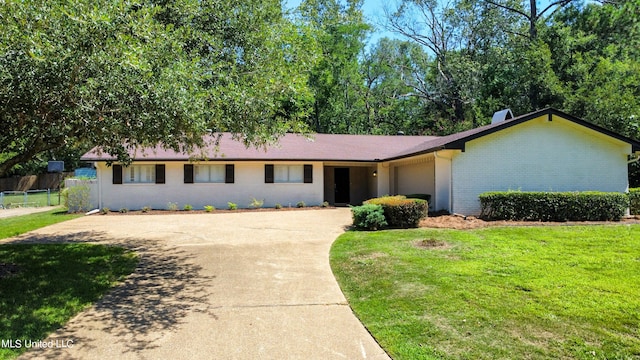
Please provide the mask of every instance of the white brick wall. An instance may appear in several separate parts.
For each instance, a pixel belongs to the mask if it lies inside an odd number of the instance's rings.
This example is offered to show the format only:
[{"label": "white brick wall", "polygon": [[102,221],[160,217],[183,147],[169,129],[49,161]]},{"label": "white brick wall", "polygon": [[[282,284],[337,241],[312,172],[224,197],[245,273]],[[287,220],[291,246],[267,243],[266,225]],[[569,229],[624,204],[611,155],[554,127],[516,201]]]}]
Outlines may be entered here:
[{"label": "white brick wall", "polygon": [[[290,204],[295,207],[298,201],[303,201],[309,206],[322,204],[324,195],[324,183],[322,162],[289,162],[285,164],[313,164],[313,183],[309,184],[299,183],[284,183],[264,184],[264,163],[252,162],[235,162],[235,183],[231,184],[219,183],[206,183],[184,184],[183,165],[187,162],[147,162],[151,164],[166,164],[166,184],[112,184],[112,169],[103,163],[98,164],[99,190],[102,201],[102,207],[108,207],[112,210],[118,210],[122,208],[133,210],[148,206],[155,209],[166,209],[168,202],[177,203],[180,210],[186,204],[192,205],[194,209],[201,209],[206,205],[211,205],[221,209],[227,209],[227,202],[235,202],[239,208],[246,208],[253,197],[260,200],[264,199],[264,207],[273,207],[277,202],[286,207]],[[136,164],[143,164],[146,162],[136,162]]]},{"label": "white brick wall", "polygon": [[558,117],[554,116],[553,121],[547,121],[546,115],[480,138],[467,142],[465,151],[454,155],[452,166],[453,182],[453,212],[471,215],[480,213],[479,194],[486,191],[520,190],[525,191],[585,191],[590,190],[623,192],[627,190],[628,180],[626,157],[631,151],[630,145]]}]

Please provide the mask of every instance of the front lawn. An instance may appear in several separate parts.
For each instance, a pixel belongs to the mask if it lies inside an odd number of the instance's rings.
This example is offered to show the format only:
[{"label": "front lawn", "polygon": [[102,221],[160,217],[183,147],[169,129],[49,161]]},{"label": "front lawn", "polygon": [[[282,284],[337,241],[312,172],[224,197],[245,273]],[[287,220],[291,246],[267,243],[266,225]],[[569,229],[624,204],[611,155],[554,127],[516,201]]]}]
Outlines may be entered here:
[{"label": "front lawn", "polygon": [[[26,341],[44,340],[48,334],[63,326],[70,318],[99,299],[113,286],[134,270],[137,263],[135,254],[122,248],[101,245],[83,244],[0,244],[0,340],[4,341],[0,346],[0,359],[6,359],[15,357],[26,350]],[[11,237],[46,226],[75,218],[82,215],[67,214],[65,210],[59,208],[46,212],[0,219],[0,239]],[[21,347],[17,346],[19,340]]]},{"label": "front lawn", "polygon": [[[44,340],[48,334],[63,326],[70,318],[97,300],[119,281],[134,270],[137,263],[135,254],[122,248],[101,245],[83,244],[2,244],[0,250],[0,337],[4,342],[0,347],[0,359],[12,358],[25,351],[26,341],[35,341]],[[21,347],[17,347],[17,341],[21,342]]]},{"label": "front lawn", "polygon": [[356,314],[387,352],[395,359],[540,359],[557,358],[600,359],[640,358],[640,226],[516,227],[492,228],[470,231],[417,229],[374,232],[347,232],[334,243],[331,252],[331,265],[343,291]]}]

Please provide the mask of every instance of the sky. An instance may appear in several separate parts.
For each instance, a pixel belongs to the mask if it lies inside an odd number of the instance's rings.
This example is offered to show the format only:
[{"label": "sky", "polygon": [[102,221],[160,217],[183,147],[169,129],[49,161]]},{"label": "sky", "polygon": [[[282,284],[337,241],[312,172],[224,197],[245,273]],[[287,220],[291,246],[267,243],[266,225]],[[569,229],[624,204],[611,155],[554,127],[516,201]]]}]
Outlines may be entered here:
[{"label": "sky", "polygon": [[[363,14],[367,22],[375,28],[368,41],[369,44],[375,44],[379,39],[384,37],[399,38],[399,35],[393,33],[385,30],[381,24],[384,23],[384,6],[393,6],[397,2],[393,0],[364,0],[363,5]],[[294,8],[300,4],[301,0],[286,0],[286,2],[290,8]]]},{"label": "sky", "polygon": [[[370,25],[374,26],[374,30],[368,40],[368,45],[376,44],[380,38],[386,37],[402,39],[402,36],[393,32],[386,30],[383,25],[385,22],[384,8],[387,7],[396,8],[400,0],[363,0],[363,14],[365,18]],[[538,0],[537,5],[540,11],[550,4],[550,0]],[[301,0],[286,0],[286,2],[290,8],[294,8],[300,4]]]}]

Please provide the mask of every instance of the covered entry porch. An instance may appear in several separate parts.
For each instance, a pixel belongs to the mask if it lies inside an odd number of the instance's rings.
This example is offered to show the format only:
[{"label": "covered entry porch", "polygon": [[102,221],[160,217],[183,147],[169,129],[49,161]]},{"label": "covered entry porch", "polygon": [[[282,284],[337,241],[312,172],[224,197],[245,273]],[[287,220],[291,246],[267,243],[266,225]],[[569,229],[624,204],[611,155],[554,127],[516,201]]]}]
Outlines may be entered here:
[{"label": "covered entry porch", "polygon": [[378,196],[378,164],[374,163],[324,163],[324,199],[332,205],[360,205],[363,201]]},{"label": "covered entry porch", "polygon": [[428,194],[432,197],[429,204],[430,211],[441,210],[450,210],[451,202],[451,161],[454,154],[450,151],[440,151],[398,160],[366,163],[324,163],[324,196],[326,201],[333,205],[359,205],[365,200],[379,196],[392,195]]}]

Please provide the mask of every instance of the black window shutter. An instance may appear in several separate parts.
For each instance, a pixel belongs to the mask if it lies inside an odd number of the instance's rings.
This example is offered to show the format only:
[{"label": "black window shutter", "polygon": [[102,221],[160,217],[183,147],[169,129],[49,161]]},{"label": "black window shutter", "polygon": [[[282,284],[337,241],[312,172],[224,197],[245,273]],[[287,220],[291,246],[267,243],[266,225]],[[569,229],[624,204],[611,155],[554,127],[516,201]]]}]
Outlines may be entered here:
[{"label": "black window shutter", "polygon": [[115,184],[122,184],[123,182],[123,172],[122,165],[112,165],[113,180],[112,183]]},{"label": "black window shutter", "polygon": [[165,165],[163,164],[156,164],[155,167],[155,176],[156,178],[155,183],[158,184],[165,184]]},{"label": "black window shutter", "polygon": [[265,164],[265,183],[274,183],[274,165],[270,164]]},{"label": "black window shutter", "polygon": [[186,184],[190,184],[194,183],[194,165],[192,164],[185,164],[184,167],[184,183]]},{"label": "black window shutter", "polygon": [[309,164],[305,164],[304,167],[304,183],[313,183],[313,166]]},{"label": "black window shutter", "polygon": [[234,165],[232,164],[229,164],[225,165],[225,183],[234,183]]}]

